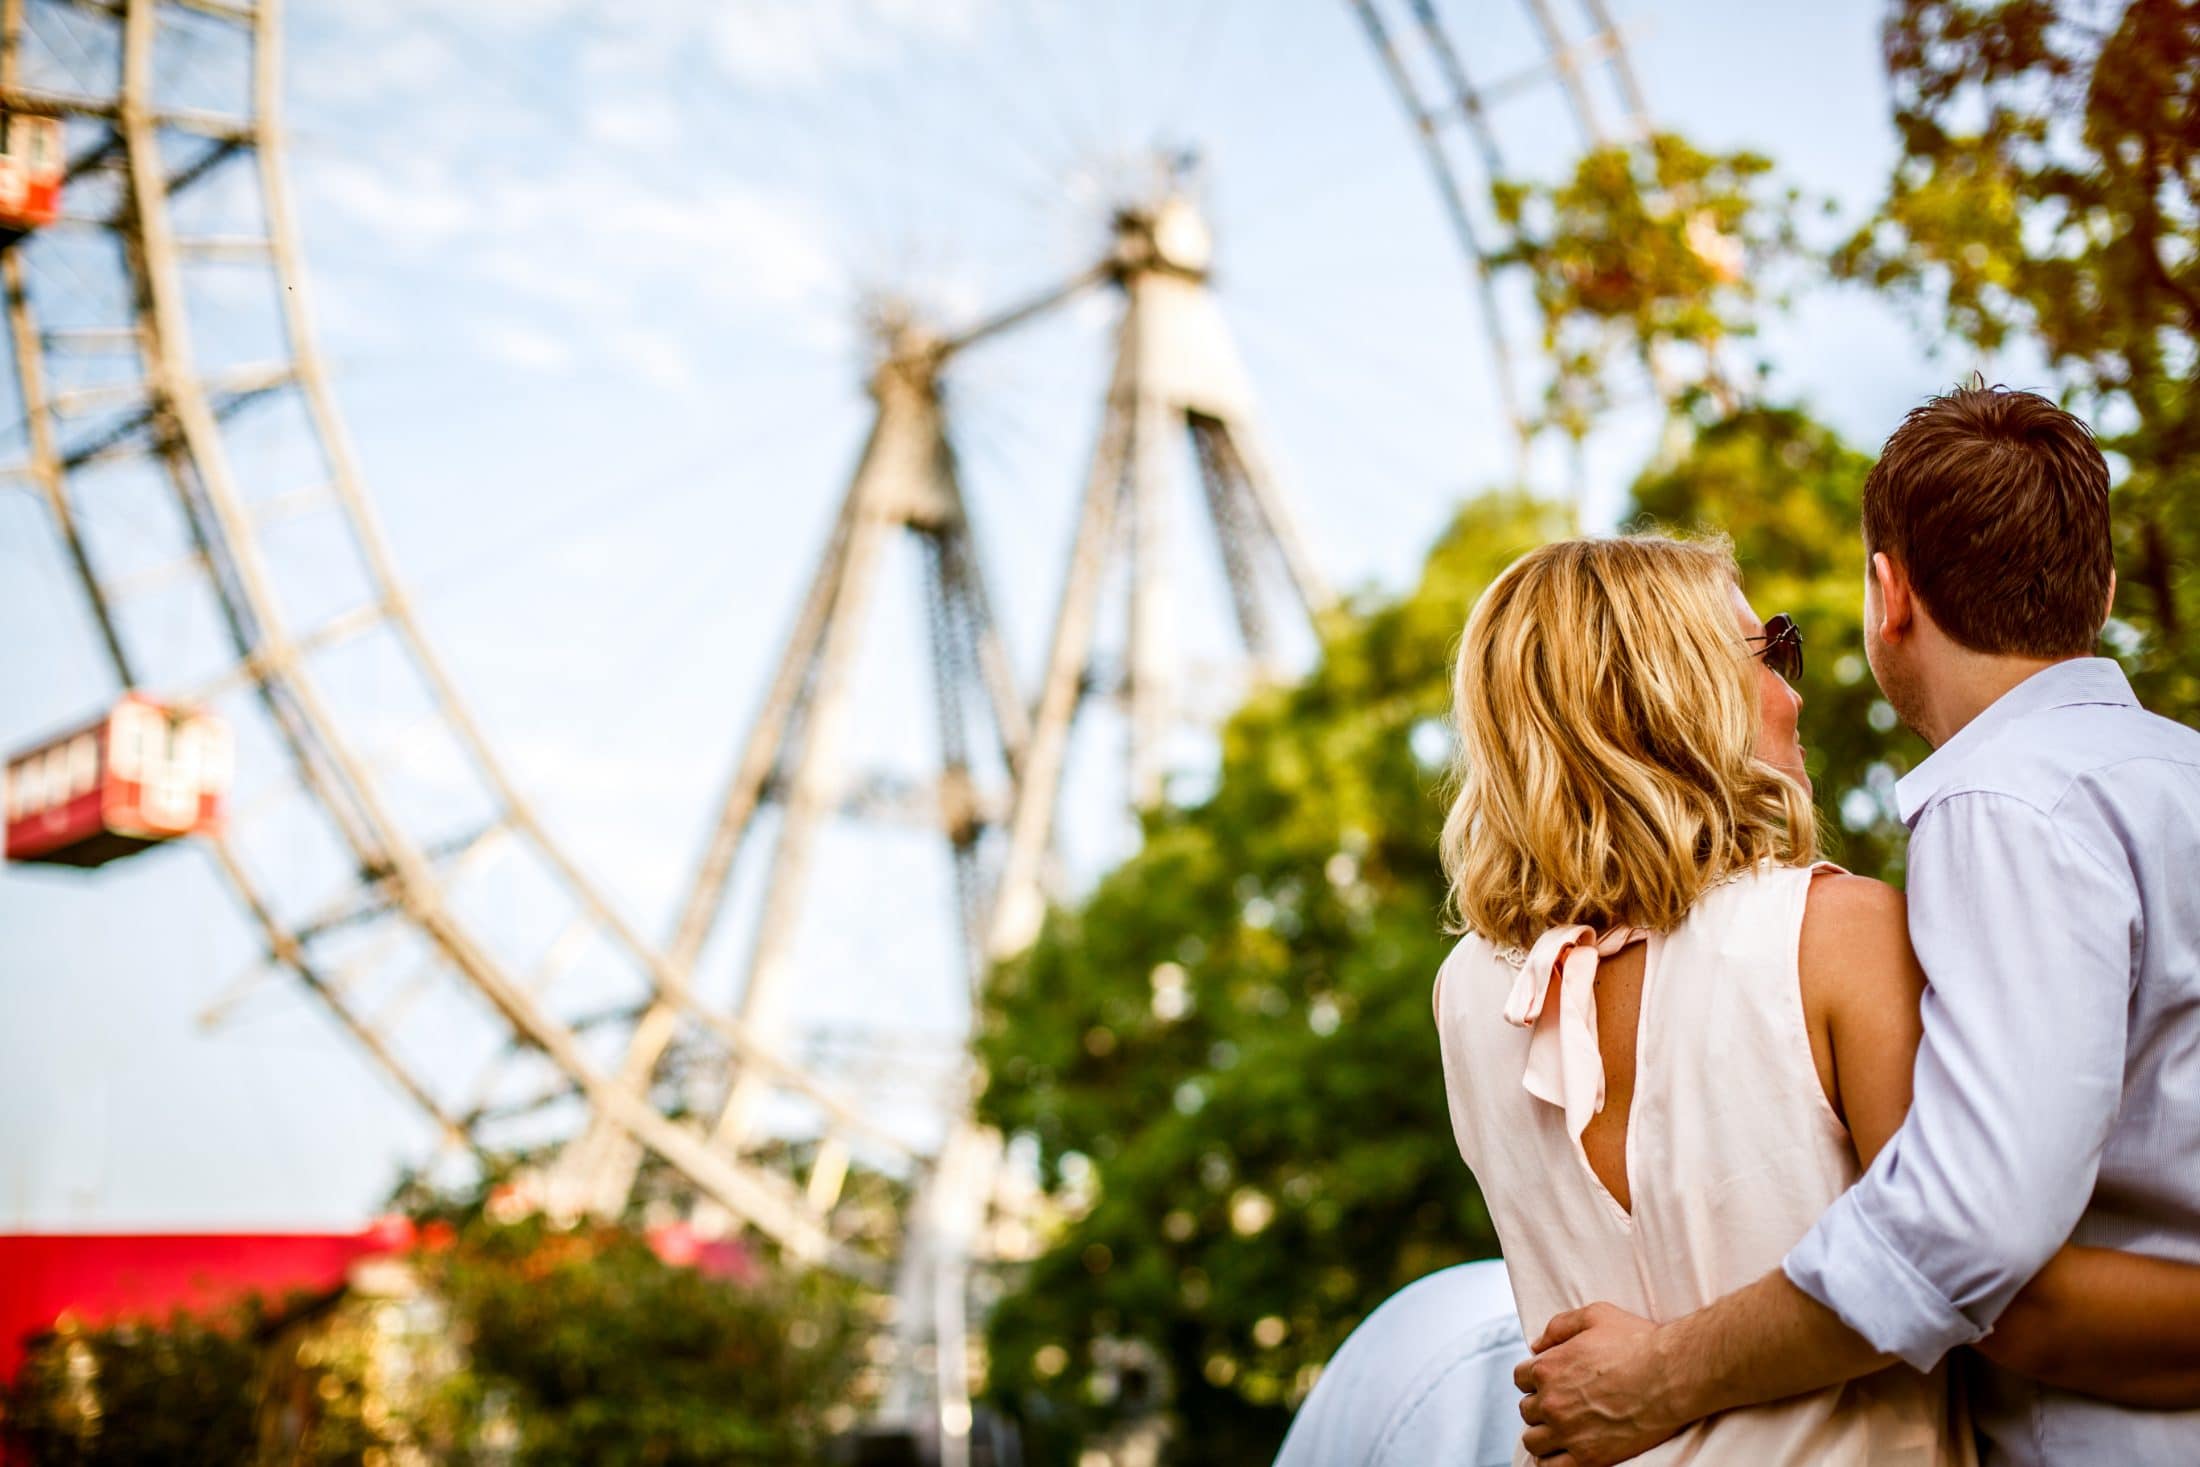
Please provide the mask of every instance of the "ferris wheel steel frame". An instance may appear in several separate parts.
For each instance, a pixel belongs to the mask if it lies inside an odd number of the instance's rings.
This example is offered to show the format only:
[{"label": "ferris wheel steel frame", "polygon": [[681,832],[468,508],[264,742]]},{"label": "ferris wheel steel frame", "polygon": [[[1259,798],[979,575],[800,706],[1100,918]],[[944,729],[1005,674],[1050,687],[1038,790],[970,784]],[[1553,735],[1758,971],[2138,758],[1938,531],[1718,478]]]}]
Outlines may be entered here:
[{"label": "ferris wheel steel frame", "polygon": [[[26,420],[28,464],[18,472],[46,502],[109,661],[125,687],[145,672],[115,612],[125,586],[102,574],[70,489],[78,472],[129,458],[158,464],[194,537],[190,554],[155,574],[204,582],[224,619],[235,663],[198,694],[250,688],[306,792],[357,865],[357,881],[303,920],[291,917],[227,836],[206,842],[277,969],[290,971],[451,1143],[475,1148],[494,1086],[456,1107],[414,1069],[317,949],[326,933],[375,921],[416,936],[558,1079],[535,1103],[578,1096],[588,1117],[546,1176],[553,1206],[612,1214],[629,1204],[644,1153],[660,1157],[710,1205],[804,1257],[883,1283],[885,1266],[852,1246],[839,1208],[852,1155],[888,1158],[911,1169],[897,1278],[904,1362],[919,1339],[938,1351],[930,1395],[950,1463],[970,1404],[960,1369],[971,1265],[987,1256],[987,1212],[1002,1174],[999,1143],[971,1120],[977,1075],[965,1058],[940,1093],[947,1135],[923,1149],[787,1055],[783,1003],[813,838],[829,818],[916,820],[947,835],[966,984],[1028,944],[1039,928],[1072,730],[1095,694],[1120,692],[1127,709],[1129,803],[1147,807],[1163,797],[1164,743],[1185,712],[1168,658],[1171,447],[1189,448],[1240,642],[1253,666],[1273,668],[1274,599],[1311,622],[1331,603],[1252,420],[1252,394],[1208,285],[1205,251],[1168,238],[1168,194],[1120,213],[1108,254],[1078,276],[955,335],[930,337],[906,321],[882,338],[872,432],[725,790],[665,948],[643,938],[556,843],[493,756],[400,586],[317,349],[281,150],[281,0],[0,0],[0,107],[87,120],[97,136],[70,171],[119,173],[123,203],[111,217],[65,221],[114,233],[134,298],[128,319],[68,334],[136,351],[143,381],[80,391],[135,405],[116,425],[66,442],[48,358],[61,334],[41,330],[22,240],[0,252],[0,280]],[[955,465],[942,379],[960,353],[1105,286],[1120,296],[1113,366],[1038,689],[1027,704],[1008,664]],[[1527,72],[1477,81],[1433,0],[1347,0],[1407,118],[1473,281],[1505,419],[1525,460],[1530,431],[1493,248],[1470,200],[1507,171],[1491,112],[1516,91],[1554,81],[1590,145],[1642,134],[1643,100],[1604,0],[1575,0],[1587,30],[1571,35],[1551,0],[1520,0],[1545,53]],[[376,631],[393,636],[486,794],[494,818],[461,839],[431,845],[405,826],[320,689],[315,655]],[[884,545],[905,533],[921,546],[941,772],[931,789],[841,781],[831,749]],[[217,258],[261,265],[281,305],[284,359],[251,369],[198,370],[187,320],[185,262]],[[366,603],[297,632],[287,626],[259,534],[273,517],[336,515],[356,547],[375,592]],[[552,877],[574,914],[543,953],[516,965],[458,915],[451,895],[465,871],[504,849],[519,849]],[[235,117],[158,104],[155,66],[164,15],[236,27],[251,48],[249,113]],[[301,402],[328,481],[248,505],[229,468],[223,424],[256,403],[288,392]],[[121,39],[112,99],[25,89],[19,67],[27,11],[38,4],[116,21]],[[735,1013],[701,1002],[690,979],[725,911],[739,853],[767,806],[781,814]],[[614,951],[637,996],[604,1020],[625,1026],[625,1057],[607,1068],[584,1051],[581,1025],[540,1001],[570,953],[597,939]],[[250,153],[264,237],[181,238],[170,200]],[[817,1133],[807,1173],[755,1145],[768,1093],[802,1105]],[[722,1081],[699,1126],[659,1100],[670,1055],[705,1053]],[[1127,577],[1127,655],[1120,688],[1103,687],[1096,652],[1103,588],[1117,572]],[[1009,787],[990,796],[975,787],[971,756],[989,743]],[[1583,78],[1607,68],[1620,120],[1607,130]],[[179,136],[201,141],[196,157],[172,169],[161,144]],[[1409,63],[1401,36],[1411,36],[1434,86]]]},{"label": "ferris wheel steel frame", "polygon": [[[62,220],[55,228],[90,227],[114,233],[134,299],[130,319],[70,337],[136,351],[142,379],[89,390],[103,402],[136,401],[117,426],[70,445],[60,440],[66,404],[51,391],[47,357],[61,337],[41,331],[20,240],[0,256],[29,453],[22,472],[46,502],[119,681],[134,687],[143,673],[116,616],[120,587],[101,576],[69,491],[77,471],[142,457],[167,476],[194,543],[181,560],[139,580],[201,579],[214,597],[236,656],[228,673],[183,694],[191,700],[249,684],[266,713],[297,779],[356,862],[361,882],[307,922],[290,922],[226,836],[208,841],[215,861],[260,933],[269,963],[288,969],[449,1140],[472,1145],[471,1128],[397,1053],[390,1035],[347,999],[345,979],[314,956],[316,937],[376,917],[403,923],[509,1027],[514,1044],[547,1058],[599,1116],[687,1176],[700,1191],[793,1252],[875,1277],[876,1263],[849,1253],[821,1210],[785,1177],[730,1157],[597,1070],[574,1029],[537,1002],[555,970],[515,971],[457,917],[445,888],[454,867],[502,842],[522,846],[560,886],[577,914],[548,957],[593,934],[616,950],[650,1000],[822,1114],[826,1131],[892,1150],[904,1143],[737,1023],[701,1004],[550,837],[494,757],[414,616],[361,480],[316,348],[280,149],[280,0],[239,7],[216,0],[128,0],[118,7],[70,6],[120,25],[114,97],[30,90],[19,83],[30,0],[5,0],[0,15],[0,107],[92,122],[99,138],[69,169],[119,171],[122,201],[112,217]],[[426,850],[392,811],[322,695],[310,664],[314,655],[377,630],[392,633],[487,794],[495,817],[453,850]],[[186,258],[260,262],[279,303],[288,359],[258,369],[203,375],[195,369],[182,273]],[[286,626],[260,538],[270,513],[339,516],[376,592],[366,603],[299,633]],[[154,88],[163,17],[180,13],[237,27],[250,49],[250,115],[233,117],[160,107]],[[248,508],[229,470],[223,423],[255,402],[283,392],[298,394],[328,480]],[[177,194],[251,155],[266,234],[262,238],[181,239],[169,209]],[[205,140],[196,159],[172,169],[161,145],[181,135]]]}]

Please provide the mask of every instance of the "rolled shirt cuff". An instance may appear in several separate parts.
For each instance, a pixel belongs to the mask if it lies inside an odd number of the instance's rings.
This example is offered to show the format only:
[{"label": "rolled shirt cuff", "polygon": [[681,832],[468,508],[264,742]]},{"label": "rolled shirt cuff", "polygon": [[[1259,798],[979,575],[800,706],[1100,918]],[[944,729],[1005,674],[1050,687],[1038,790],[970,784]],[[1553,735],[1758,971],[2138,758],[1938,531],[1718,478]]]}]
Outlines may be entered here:
[{"label": "rolled shirt cuff", "polygon": [[1987,1332],[1964,1315],[1887,1240],[1858,1205],[1854,1190],[1840,1196],[1784,1261],[1784,1273],[1798,1288],[1830,1309],[1878,1350],[1896,1355],[1919,1371],[1931,1370],[1948,1350],[1978,1340]]}]

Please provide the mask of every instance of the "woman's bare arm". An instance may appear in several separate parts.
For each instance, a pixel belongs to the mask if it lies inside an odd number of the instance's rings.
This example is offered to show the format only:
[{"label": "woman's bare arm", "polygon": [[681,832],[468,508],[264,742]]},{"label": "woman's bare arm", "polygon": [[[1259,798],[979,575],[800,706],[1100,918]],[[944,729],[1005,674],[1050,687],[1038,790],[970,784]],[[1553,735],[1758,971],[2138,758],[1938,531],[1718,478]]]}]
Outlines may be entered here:
[{"label": "woman's bare arm", "polygon": [[1813,880],[1800,939],[1799,963],[1806,1016],[1810,1024],[1813,1051],[1829,1102],[1847,1126],[1860,1166],[1867,1168],[1901,1124],[1910,1106],[1916,1054],[1922,1037],[1920,1002],[1926,980],[1908,940],[1904,895],[1881,882],[1843,874],[1825,874]]},{"label": "woman's bare arm", "polygon": [[[2066,1245],[2015,1299],[1977,1349],[2004,1367],[2047,1384],[2131,1406],[2162,1409],[2200,1408],[2200,1267],[2133,1253]],[[1922,1031],[1918,1007],[1926,980],[1908,943],[1904,897],[1887,886],[1860,878],[1828,875],[1813,882],[1799,953],[1813,1048],[1830,1100],[1849,1128],[1861,1165],[1867,1166],[1899,1126],[1910,1104],[1912,1067]]]},{"label": "woman's bare arm", "polygon": [[2005,1368],[2051,1385],[2127,1405],[2163,1409],[2200,1409],[2200,1267],[2123,1251],[2066,1245],[2017,1296],[1976,1348]]}]

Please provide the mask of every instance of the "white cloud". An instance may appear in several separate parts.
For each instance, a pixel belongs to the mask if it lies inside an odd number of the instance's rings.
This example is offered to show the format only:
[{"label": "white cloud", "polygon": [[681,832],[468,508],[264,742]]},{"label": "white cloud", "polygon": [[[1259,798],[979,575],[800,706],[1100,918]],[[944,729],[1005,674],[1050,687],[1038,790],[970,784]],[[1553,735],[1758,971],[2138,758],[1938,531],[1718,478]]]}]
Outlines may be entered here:
[{"label": "white cloud", "polygon": [[534,371],[558,371],[570,366],[574,359],[573,351],[564,339],[542,328],[524,323],[507,321],[491,323],[478,329],[475,334],[476,344],[491,358],[522,369]]},{"label": "white cloud", "polygon": [[415,28],[394,31],[351,49],[352,65],[318,71],[312,78],[316,105],[353,105],[377,101],[397,95],[420,94],[458,78],[458,61],[447,42],[431,28]]},{"label": "white cloud", "polygon": [[642,148],[664,148],[677,143],[683,134],[682,120],[672,106],[662,97],[622,96],[598,96],[591,104],[585,118],[585,130],[591,139],[615,147]]},{"label": "white cloud", "polygon": [[963,44],[974,35],[984,0],[752,0],[724,8],[712,29],[713,54],[733,78],[762,87],[797,89],[818,84],[837,73],[876,69],[911,42]]},{"label": "white cloud", "polygon": [[461,185],[443,165],[415,159],[393,168],[334,158],[315,161],[304,173],[304,185],[319,200],[346,215],[366,231],[411,254],[428,253],[443,246],[461,234],[478,230],[484,219],[478,196]]},{"label": "white cloud", "polygon": [[[366,97],[389,114],[372,147],[314,148],[295,165],[309,212],[335,219],[352,257],[399,256],[460,290],[448,331],[501,363],[542,372],[598,361],[662,391],[694,390],[700,344],[733,336],[801,351],[845,348],[852,288],[846,194],[805,181],[766,181],[751,151],[701,148],[698,140],[725,134],[727,92],[774,90],[885,66],[914,46],[955,46],[973,38],[989,0],[737,0],[733,3],[557,4],[547,19],[519,0],[500,0],[456,30],[430,23],[428,0],[389,0],[398,15],[340,16],[341,47],[363,58],[338,84],[337,110],[354,114]],[[675,69],[696,63],[734,75],[701,98],[668,82]],[[483,87],[464,86],[464,71],[501,42],[516,50]],[[529,79],[569,74],[578,65],[578,95],[537,95]]]},{"label": "white cloud", "polygon": [[605,330],[598,341],[607,359],[651,386],[667,391],[688,392],[701,386],[698,368],[684,343],[670,333],[652,327],[628,324]]},{"label": "white cloud", "polygon": [[724,182],[684,195],[642,195],[631,200],[623,222],[639,250],[702,262],[698,284],[721,301],[751,307],[803,307],[817,304],[837,293],[842,281],[823,221],[805,201],[730,182]]}]

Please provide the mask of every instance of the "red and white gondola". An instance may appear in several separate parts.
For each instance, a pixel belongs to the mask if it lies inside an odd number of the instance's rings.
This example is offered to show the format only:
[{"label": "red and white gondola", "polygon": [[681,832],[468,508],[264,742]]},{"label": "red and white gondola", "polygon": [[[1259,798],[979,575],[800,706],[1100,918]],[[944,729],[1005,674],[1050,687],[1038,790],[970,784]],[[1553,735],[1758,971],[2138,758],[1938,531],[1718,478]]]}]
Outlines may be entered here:
[{"label": "red and white gondola", "polygon": [[155,845],[219,828],[233,764],[231,735],[222,720],[205,712],[170,707],[141,694],[127,692],[109,713],[92,725],[43,743],[6,761],[4,782],[5,856],[10,861],[93,867]]}]

